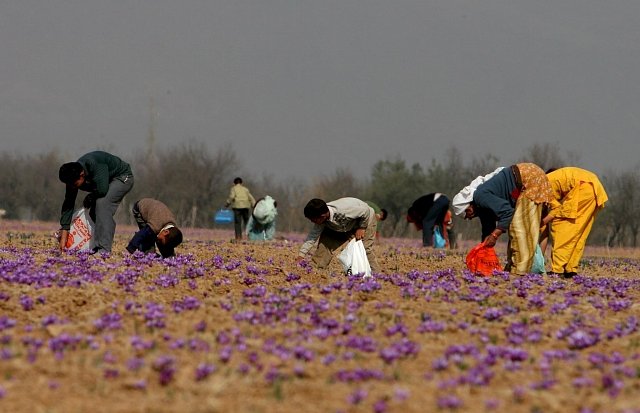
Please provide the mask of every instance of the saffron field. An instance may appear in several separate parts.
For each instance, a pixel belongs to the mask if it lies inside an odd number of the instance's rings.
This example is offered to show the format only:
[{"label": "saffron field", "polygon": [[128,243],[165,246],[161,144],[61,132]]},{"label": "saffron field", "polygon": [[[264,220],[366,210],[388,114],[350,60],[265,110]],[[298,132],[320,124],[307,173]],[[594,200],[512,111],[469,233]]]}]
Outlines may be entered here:
[{"label": "saffron field", "polygon": [[640,412],[640,335],[638,330],[640,302],[640,261],[635,251],[587,251],[579,276],[566,280],[554,276],[497,274],[485,279],[465,271],[464,250],[436,251],[421,248],[416,240],[382,239],[377,248],[384,272],[369,279],[341,276],[337,263],[329,271],[317,271],[307,264],[296,265],[296,255],[304,235],[288,234],[272,243],[230,243],[231,231],[187,230],[177,257],[163,260],[150,255],[121,253],[134,228],[119,227],[112,256],[92,256],[82,253],[57,254],[51,233],[55,225],[0,222],[0,412],[416,412]]}]

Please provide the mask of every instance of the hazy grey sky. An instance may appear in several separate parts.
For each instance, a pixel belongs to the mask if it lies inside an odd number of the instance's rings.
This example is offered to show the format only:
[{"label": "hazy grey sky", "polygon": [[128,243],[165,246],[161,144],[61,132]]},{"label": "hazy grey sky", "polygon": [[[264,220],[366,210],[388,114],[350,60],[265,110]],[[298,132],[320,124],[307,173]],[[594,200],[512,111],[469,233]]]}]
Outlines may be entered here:
[{"label": "hazy grey sky", "polygon": [[375,161],[389,157],[425,164],[454,144],[469,158],[492,152],[505,163],[513,161],[534,143],[558,143],[563,150],[578,153],[581,166],[599,172],[636,166],[640,147],[640,0],[179,0],[0,0],[0,151],[42,152],[57,147],[71,160],[99,146],[125,156],[145,146],[150,122],[150,101],[154,100],[156,140],[161,147],[188,140],[207,142],[212,149],[230,141],[249,173],[269,172],[278,177],[327,174],[337,167],[350,167],[356,175],[368,176]]}]

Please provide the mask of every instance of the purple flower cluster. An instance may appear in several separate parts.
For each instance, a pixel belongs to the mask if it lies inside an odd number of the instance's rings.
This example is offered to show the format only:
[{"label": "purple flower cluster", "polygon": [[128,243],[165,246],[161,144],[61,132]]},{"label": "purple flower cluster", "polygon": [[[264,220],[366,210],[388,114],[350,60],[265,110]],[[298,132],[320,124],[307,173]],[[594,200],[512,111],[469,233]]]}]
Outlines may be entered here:
[{"label": "purple flower cluster", "polygon": [[209,363],[200,363],[197,367],[195,373],[195,380],[197,381],[201,381],[205,379],[211,375],[216,369],[214,365]]},{"label": "purple flower cluster", "polygon": [[[640,282],[619,277],[581,275],[570,280],[536,275],[515,276],[501,271],[485,279],[459,269],[442,268],[455,252],[431,252],[390,248],[385,253],[391,261],[399,253],[420,261],[419,267],[366,278],[336,274],[318,274],[308,261],[295,266],[285,258],[255,256],[256,245],[205,242],[207,251],[165,259],[140,253],[104,258],[76,252],[34,261],[33,251],[0,249],[0,280],[6,285],[19,284],[19,288],[0,291],[0,304],[9,310],[0,315],[0,358],[10,372],[25,359],[45,375],[52,360],[66,369],[75,356],[95,362],[86,364],[86,376],[110,381],[109,386],[151,391],[169,385],[167,392],[202,390],[218,375],[232,386],[251,379],[261,395],[267,387],[286,411],[290,390],[326,384],[331,389],[317,388],[320,396],[338,389],[349,396],[330,401],[329,410],[342,402],[344,410],[402,411],[406,400],[419,389],[406,377],[414,377],[415,366],[423,370],[425,391],[435,391],[435,406],[423,406],[424,410],[486,409],[531,410],[526,404],[533,395],[544,394],[539,400],[552,400],[565,383],[582,392],[585,408],[592,408],[590,394],[598,392],[626,403],[637,383],[637,318],[632,309],[636,308]],[[281,249],[289,253],[290,247],[281,242],[270,244],[270,254]],[[637,263],[621,262],[619,268],[640,268]],[[20,379],[6,379],[13,390]],[[66,387],[68,375],[55,378]],[[192,378],[188,387],[177,375]],[[92,335],[86,335],[87,322]]]},{"label": "purple flower cluster", "polygon": [[593,327],[588,327],[578,320],[578,321],[573,322],[568,326],[559,330],[556,334],[556,338],[566,340],[570,349],[584,349],[593,346],[599,342],[600,338],[600,329]]},{"label": "purple flower cluster", "polygon": [[173,380],[176,369],[176,361],[174,357],[169,355],[161,355],[156,358],[152,366],[154,370],[158,372],[159,383],[163,386],[167,385]]},{"label": "purple flower cluster", "polygon": [[359,382],[373,380],[384,380],[384,373],[380,370],[375,370],[363,368],[356,368],[358,369],[346,370],[342,369],[338,371],[334,374],[334,378],[339,381],[344,382]]},{"label": "purple flower cluster", "polygon": [[146,310],[144,315],[145,323],[148,327],[153,328],[165,328],[165,320],[166,316],[164,312],[164,308],[161,304],[150,302],[146,303]]},{"label": "purple flower cluster", "polygon": [[114,311],[113,313],[109,313],[105,314],[98,319],[94,321],[94,325],[99,331],[106,330],[117,330],[122,328],[122,316]]},{"label": "purple flower cluster", "polygon": [[172,306],[174,313],[180,313],[184,311],[196,310],[200,307],[201,303],[197,298],[189,296],[185,296],[181,301],[173,301]]},{"label": "purple flower cluster", "polygon": [[12,319],[5,315],[1,315],[3,316],[0,316],[0,331],[1,331],[12,328],[16,325],[16,320]]},{"label": "purple flower cluster", "polygon": [[402,338],[394,342],[390,345],[380,350],[379,354],[380,358],[386,363],[389,364],[399,359],[403,359],[411,356],[415,356],[419,353],[420,348],[419,344],[406,338]]}]

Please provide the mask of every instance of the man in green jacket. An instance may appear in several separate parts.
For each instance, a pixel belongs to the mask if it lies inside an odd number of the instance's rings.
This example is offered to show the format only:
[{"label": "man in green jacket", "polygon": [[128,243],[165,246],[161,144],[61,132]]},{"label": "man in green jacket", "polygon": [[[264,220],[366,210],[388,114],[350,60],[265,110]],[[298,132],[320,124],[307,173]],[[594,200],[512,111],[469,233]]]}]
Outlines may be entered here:
[{"label": "man in green jacket", "polygon": [[134,180],[130,165],[114,155],[101,151],[94,151],[84,155],[75,162],[65,163],[59,168],[59,180],[66,184],[65,198],[62,205],[60,223],[61,227],[59,244],[60,250],[64,249],[68,236],[78,190],[89,192],[83,202],[84,207],[90,209],[90,216],[95,221],[94,244],[93,253],[111,252],[116,224],[113,217],[124,196],[133,188]]}]

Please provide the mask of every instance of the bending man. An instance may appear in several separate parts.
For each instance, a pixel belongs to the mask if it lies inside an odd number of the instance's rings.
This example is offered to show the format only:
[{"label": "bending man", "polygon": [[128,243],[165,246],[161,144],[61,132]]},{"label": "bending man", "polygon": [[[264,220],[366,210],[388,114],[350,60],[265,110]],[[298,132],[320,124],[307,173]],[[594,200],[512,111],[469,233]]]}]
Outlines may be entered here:
[{"label": "bending man", "polygon": [[482,238],[486,246],[494,246],[501,234],[508,232],[509,238],[505,270],[522,275],[530,272],[539,238],[543,203],[550,203],[553,198],[552,190],[546,175],[540,167],[531,163],[520,163],[496,171],[475,189],[466,187],[453,198],[454,212],[458,215],[464,214],[465,219],[480,218],[482,226]]},{"label": "bending man", "polygon": [[448,241],[448,235],[444,226],[445,217],[449,208],[450,201],[447,196],[441,193],[430,193],[415,200],[407,212],[407,221],[413,223],[418,230],[422,230],[423,236],[423,247],[433,247],[434,229],[437,225],[441,235]]},{"label": "bending man", "polygon": [[345,197],[328,203],[316,198],[309,201],[304,209],[304,216],[315,224],[299,251],[299,261],[305,258],[313,247],[317,246],[312,259],[319,268],[326,268],[332,260],[335,251],[339,249],[355,235],[356,240],[362,240],[372,272],[377,272],[379,268],[373,249],[377,223],[374,211],[369,205],[357,198]]},{"label": "bending man", "polygon": [[61,250],[65,247],[68,236],[78,190],[89,192],[83,202],[84,207],[90,209],[90,216],[95,222],[95,232],[93,236],[95,240],[94,253],[111,252],[116,225],[113,217],[124,196],[132,189],[134,182],[133,175],[129,164],[123,161],[118,157],[104,151],[95,151],[86,154],[79,158],[77,162],[64,163],[59,170],[59,180],[66,184],[65,198],[62,205],[60,222],[61,226],[59,245]]},{"label": "bending man", "polygon": [[155,248],[156,244],[163,258],[171,257],[175,255],[174,249],[181,243],[183,238],[181,232],[177,226],[175,216],[167,206],[160,201],[150,198],[143,198],[136,202],[132,209],[132,213],[139,228],[139,230],[130,241],[126,249],[129,253],[133,253],[137,250],[145,252],[154,252]]}]

